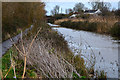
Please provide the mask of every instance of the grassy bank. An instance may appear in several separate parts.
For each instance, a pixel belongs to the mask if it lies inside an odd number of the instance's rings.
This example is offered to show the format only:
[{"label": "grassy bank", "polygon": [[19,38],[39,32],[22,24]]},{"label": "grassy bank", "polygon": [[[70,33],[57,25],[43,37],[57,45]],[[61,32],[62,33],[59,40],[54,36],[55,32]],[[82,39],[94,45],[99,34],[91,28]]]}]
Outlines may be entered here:
[{"label": "grassy bank", "polygon": [[120,37],[119,31],[120,33],[120,23],[118,22],[117,22],[113,25],[110,27],[108,23],[102,22],[91,22],[85,21],[73,22],[69,20],[70,21],[65,21],[60,23],[61,26],[74,29],[78,30],[82,30],[94,32],[104,34],[109,34],[115,37],[116,37],[120,38],[119,35]]},{"label": "grassy bank", "polygon": [[[21,78],[23,72],[24,66],[23,68],[24,61],[23,60],[19,58],[19,54],[15,48],[16,47],[13,47],[11,48],[7,51],[5,55],[2,56],[2,73],[4,78],[14,78],[16,74],[17,79],[18,78]],[[26,72],[26,77],[32,78],[36,78],[37,76],[37,75],[34,71],[34,69],[30,69],[33,67],[28,66]],[[14,72],[15,69],[15,74]]]},{"label": "grassy bank", "polygon": [[[87,77],[88,75],[84,64],[84,60],[78,55],[79,56],[74,56],[74,55],[69,49],[67,43],[62,36],[63,35],[59,35],[56,31],[53,31],[48,25],[44,24],[42,26],[44,25],[44,27],[41,27],[41,30],[31,47],[30,51],[27,56],[27,66],[25,76],[25,78],[29,78],[34,77],[34,78],[38,77],[45,78],[62,78],[75,77],[79,77],[76,73],[80,74],[82,77],[85,76]],[[2,64],[3,62],[2,69],[3,75],[4,77],[9,70],[11,64],[11,57],[13,58],[12,59],[14,62],[15,69],[12,69],[12,67],[10,71],[6,77],[7,78],[13,78],[14,76],[14,70],[15,70],[17,79],[18,78],[21,78],[23,72],[24,66],[24,56],[21,56],[19,52],[17,51],[15,47],[12,47],[2,58]],[[26,53],[32,40],[35,34],[35,32],[29,32],[29,34],[25,36],[23,36],[23,44],[25,48]],[[22,43],[21,41],[18,45],[17,43],[17,47],[23,52],[22,47],[23,49]],[[10,58],[10,53],[11,55],[11,56]]]}]

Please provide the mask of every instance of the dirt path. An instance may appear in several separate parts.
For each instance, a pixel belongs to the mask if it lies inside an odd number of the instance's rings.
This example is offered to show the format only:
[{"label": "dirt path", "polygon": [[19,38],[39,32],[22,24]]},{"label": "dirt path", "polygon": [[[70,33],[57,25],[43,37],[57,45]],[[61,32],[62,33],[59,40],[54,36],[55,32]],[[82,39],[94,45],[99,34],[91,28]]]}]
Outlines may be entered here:
[{"label": "dirt path", "polygon": [[[12,44],[17,43],[21,36],[21,33],[17,35],[13,37],[12,37],[12,41],[13,39],[14,43],[13,42],[12,43],[10,39],[7,40],[2,43],[2,55],[0,55],[0,57],[6,53],[6,51],[7,51],[14,45]],[[28,31],[32,29],[33,25],[31,25],[31,27],[27,29],[22,33],[25,35],[26,35]],[[55,27],[60,25],[55,25],[48,23],[49,26],[52,26]]]},{"label": "dirt path", "polygon": [[[17,43],[21,36],[21,33],[11,38],[14,42],[13,44],[13,42],[9,39],[3,42],[2,45],[2,55],[0,57],[6,53],[6,51],[8,51],[13,45],[15,43]],[[28,34],[26,33],[31,30],[33,26],[32,24],[30,27],[31,28],[26,29],[23,33],[24,35]]]}]

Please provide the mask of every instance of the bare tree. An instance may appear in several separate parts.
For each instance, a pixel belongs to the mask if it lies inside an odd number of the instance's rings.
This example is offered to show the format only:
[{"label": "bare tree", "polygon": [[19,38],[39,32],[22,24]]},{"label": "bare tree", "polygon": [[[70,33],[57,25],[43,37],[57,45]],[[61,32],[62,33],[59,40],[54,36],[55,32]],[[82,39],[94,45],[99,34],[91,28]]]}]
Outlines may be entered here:
[{"label": "bare tree", "polygon": [[120,0],[118,3],[118,8],[120,11]]},{"label": "bare tree", "polygon": [[61,7],[61,14],[63,10]]},{"label": "bare tree", "polygon": [[99,0],[95,0],[95,1],[88,2],[91,6],[93,10],[98,10],[96,9],[105,10],[109,10],[111,6],[112,5],[108,2],[104,2]]},{"label": "bare tree", "polygon": [[65,13],[68,14],[68,9],[67,10],[66,8]]},{"label": "bare tree", "polygon": [[84,4],[82,3],[78,3],[74,5],[76,6],[72,9],[76,12],[81,12],[83,10],[84,6]]},{"label": "bare tree", "polygon": [[60,8],[57,4],[52,11],[51,9],[51,14],[54,15],[59,14]]}]

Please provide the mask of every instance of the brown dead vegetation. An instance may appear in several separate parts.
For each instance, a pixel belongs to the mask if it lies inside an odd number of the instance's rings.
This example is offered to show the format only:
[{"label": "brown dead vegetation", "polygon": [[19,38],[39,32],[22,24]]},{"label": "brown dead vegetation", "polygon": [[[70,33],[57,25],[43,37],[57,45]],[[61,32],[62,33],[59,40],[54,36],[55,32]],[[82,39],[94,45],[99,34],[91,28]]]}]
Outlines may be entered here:
[{"label": "brown dead vegetation", "polygon": [[65,21],[69,21],[69,20],[73,22],[80,22],[78,21],[82,22],[86,21],[91,22],[98,22],[107,23],[110,27],[114,25],[114,24],[120,20],[118,20],[119,18],[114,17],[116,16],[109,16],[111,17],[107,16],[103,17],[104,16],[91,16],[87,19],[79,18],[68,18],[56,20],[54,23],[56,24],[60,24],[60,23]]},{"label": "brown dead vegetation", "polygon": [[[64,51],[58,51],[57,48],[53,48],[52,43],[53,40],[51,38],[51,40],[49,39],[45,40],[45,39],[39,36],[40,37],[37,37],[33,43],[29,52],[26,57],[27,64],[32,66],[37,72],[38,74],[39,72],[40,76],[50,78],[72,78],[73,76],[73,72],[77,74],[80,78],[80,74],[78,73],[77,72],[75,68],[70,62],[66,60],[62,52],[66,53]],[[28,39],[24,39],[24,44],[23,42],[25,50],[28,52],[30,44],[29,46],[29,43],[31,43],[31,39],[27,40]],[[20,47],[18,48],[22,50],[22,43],[17,45]],[[23,54],[21,57],[24,58]],[[69,52],[67,53],[66,54],[70,53]]]}]

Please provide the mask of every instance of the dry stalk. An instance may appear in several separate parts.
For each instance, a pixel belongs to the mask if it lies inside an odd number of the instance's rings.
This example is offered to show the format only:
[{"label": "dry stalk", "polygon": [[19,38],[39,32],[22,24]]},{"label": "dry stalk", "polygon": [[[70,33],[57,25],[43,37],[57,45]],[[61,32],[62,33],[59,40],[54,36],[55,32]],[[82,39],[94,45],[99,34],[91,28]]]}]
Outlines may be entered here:
[{"label": "dry stalk", "polygon": [[2,70],[0,68],[0,75],[3,80]]},{"label": "dry stalk", "polygon": [[[41,73],[41,71],[43,75],[48,78],[72,78],[72,76],[73,72],[74,72],[80,76],[72,65],[68,62],[62,57],[61,57],[60,53],[57,52],[57,50],[53,51],[55,52],[50,52],[53,47],[51,46],[51,42],[52,41],[48,40],[45,42],[41,37],[39,40],[39,37],[35,39],[35,41],[31,47],[31,49],[29,55],[25,56],[27,57],[27,60],[28,64],[32,65],[37,71]],[[27,40],[26,47],[28,50],[29,48],[29,46],[30,40]],[[58,57],[58,53],[59,55]]]},{"label": "dry stalk", "polygon": [[[17,49],[20,54],[20,55],[24,57],[24,69],[22,77],[23,79],[25,74],[26,68],[26,64],[30,64],[31,65],[40,73],[42,72],[43,75],[48,78],[70,78],[74,77],[72,75],[74,71],[78,76],[80,76],[72,65],[62,57],[61,56],[61,52],[59,52],[56,50],[54,50],[54,52],[51,50],[49,50],[53,48],[51,43],[52,41],[52,39],[50,40],[45,41],[44,38],[42,40],[40,37],[36,38],[38,34],[41,31],[39,30],[32,40],[33,41],[29,40],[26,40],[28,41],[24,43],[26,44],[23,44],[22,33],[21,31],[21,43],[17,45],[23,45],[18,47],[20,48],[18,48],[15,43],[14,45],[16,49]],[[13,42],[12,38],[11,41]],[[22,50],[24,51],[21,51]]]},{"label": "dry stalk", "polygon": [[[26,71],[26,57],[29,52],[34,41],[41,29],[38,30],[37,34],[35,36],[30,44],[29,49],[28,49],[28,52],[25,52],[25,49],[23,44],[22,35],[21,35],[21,40],[22,40],[22,48],[23,48],[23,52],[24,52],[24,71],[23,72],[22,78],[24,78],[25,72]],[[21,34],[22,34],[22,33]]]},{"label": "dry stalk", "polygon": [[14,71],[14,78],[16,78],[15,66],[15,63],[11,55],[11,53],[10,53],[11,65]]},{"label": "dry stalk", "polygon": [[12,68],[12,67],[11,65],[8,71],[4,77],[5,79],[6,77]]},{"label": "dry stalk", "polygon": [[22,35],[23,37],[22,32],[21,30],[21,39],[22,47],[24,55],[24,69],[23,73],[22,78],[24,78],[26,67],[26,53],[23,43]]},{"label": "dry stalk", "polygon": [[4,77],[5,79],[6,77],[12,68],[13,68],[14,72],[14,77],[16,78],[15,65],[15,63],[12,57],[11,56],[11,52],[10,55],[11,65],[8,71]]},{"label": "dry stalk", "polygon": [[[21,40],[23,53],[16,45],[16,44],[13,44],[20,54],[20,55],[24,56],[24,68],[22,77],[23,79],[25,74],[26,68],[26,63],[27,59],[25,58],[27,58],[27,54],[28,54],[34,41],[35,41],[35,39],[40,31],[42,29],[39,29],[37,33],[30,44],[28,50],[28,51],[27,53],[23,44],[22,34],[22,30],[21,33]],[[10,40],[14,43],[14,42],[10,37]],[[7,73],[8,74],[11,68],[11,66],[9,70]],[[13,68],[14,70],[14,74],[15,72],[15,68]],[[10,36],[8,33],[9,38]],[[5,78],[7,76],[6,74]],[[15,75],[16,77],[16,74]]]},{"label": "dry stalk", "polygon": [[24,69],[22,77],[23,79],[25,74],[26,68],[26,56],[24,56]]},{"label": "dry stalk", "polygon": [[28,51],[29,52],[27,52],[28,54],[31,49],[31,47],[33,43],[35,40],[35,39],[39,33],[41,29],[42,28],[40,28],[35,36],[29,46]]},{"label": "dry stalk", "polygon": [[[91,57],[92,56],[94,60],[95,61],[92,61],[83,55],[81,53],[81,56],[83,56],[91,63],[92,67],[94,67],[96,62],[96,58],[95,54],[93,50],[87,41],[83,38],[82,38],[89,47],[91,49],[92,53]],[[81,38],[81,35],[80,36]]]}]

